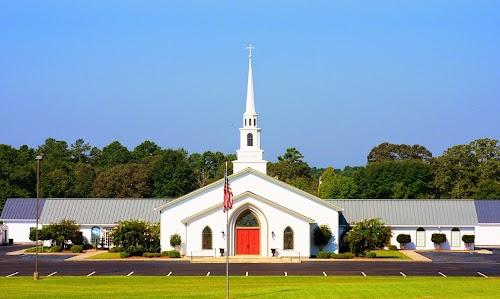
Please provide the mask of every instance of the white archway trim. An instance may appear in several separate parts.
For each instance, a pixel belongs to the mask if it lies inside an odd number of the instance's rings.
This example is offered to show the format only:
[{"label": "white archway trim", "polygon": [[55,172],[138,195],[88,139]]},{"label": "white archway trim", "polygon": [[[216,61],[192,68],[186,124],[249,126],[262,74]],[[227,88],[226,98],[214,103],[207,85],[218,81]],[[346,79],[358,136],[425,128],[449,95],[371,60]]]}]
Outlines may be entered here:
[{"label": "white archway trim", "polygon": [[230,232],[229,236],[230,248],[229,255],[235,255],[235,244],[236,222],[240,215],[244,212],[248,210],[252,212],[257,218],[259,222],[260,226],[260,242],[261,240],[260,249],[260,255],[265,256],[269,256],[269,226],[268,221],[266,217],[258,207],[253,204],[249,203],[245,203],[237,208],[230,214],[229,219],[229,228]]}]

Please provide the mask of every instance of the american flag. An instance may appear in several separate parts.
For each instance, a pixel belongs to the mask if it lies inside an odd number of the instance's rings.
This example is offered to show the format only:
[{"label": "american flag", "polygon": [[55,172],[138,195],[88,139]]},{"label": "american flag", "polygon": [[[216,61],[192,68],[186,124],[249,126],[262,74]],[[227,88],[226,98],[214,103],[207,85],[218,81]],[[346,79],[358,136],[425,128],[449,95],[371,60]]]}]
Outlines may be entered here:
[{"label": "american flag", "polygon": [[225,212],[232,208],[233,204],[233,194],[230,186],[229,181],[227,174],[227,161],[226,164],[224,179],[224,193],[223,208],[223,212]]}]

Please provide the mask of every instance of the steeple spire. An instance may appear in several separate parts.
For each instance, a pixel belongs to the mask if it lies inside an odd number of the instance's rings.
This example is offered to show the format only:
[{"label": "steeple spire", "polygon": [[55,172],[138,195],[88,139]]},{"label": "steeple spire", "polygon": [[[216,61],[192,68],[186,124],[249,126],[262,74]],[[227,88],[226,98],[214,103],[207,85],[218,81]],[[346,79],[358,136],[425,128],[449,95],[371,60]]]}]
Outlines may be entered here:
[{"label": "steeple spire", "polygon": [[248,77],[247,90],[246,105],[246,109],[244,115],[247,116],[252,116],[256,115],[254,97],[253,83],[252,62],[252,49],[255,49],[254,48],[251,44],[246,48],[249,50],[248,63]]},{"label": "steeple spire", "polygon": [[252,50],[254,47],[250,44],[247,48],[249,51],[248,62],[249,60],[248,73],[248,78],[246,104],[246,109],[243,115],[243,126],[240,130],[240,148],[237,152],[237,160],[233,161],[233,172],[238,172],[249,167],[266,174],[267,168],[266,170],[267,161],[263,160],[263,151],[261,148],[261,130],[258,126],[257,121],[258,116],[255,110],[252,65]]}]

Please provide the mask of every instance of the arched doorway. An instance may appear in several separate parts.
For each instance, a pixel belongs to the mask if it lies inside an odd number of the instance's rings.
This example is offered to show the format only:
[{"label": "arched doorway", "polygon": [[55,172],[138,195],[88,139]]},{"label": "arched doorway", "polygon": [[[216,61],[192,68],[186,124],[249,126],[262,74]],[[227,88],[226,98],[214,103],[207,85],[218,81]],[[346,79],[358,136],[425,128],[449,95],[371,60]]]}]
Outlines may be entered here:
[{"label": "arched doorway", "polygon": [[236,221],[236,255],[260,255],[260,224],[256,215],[249,210],[246,210],[240,214]]}]

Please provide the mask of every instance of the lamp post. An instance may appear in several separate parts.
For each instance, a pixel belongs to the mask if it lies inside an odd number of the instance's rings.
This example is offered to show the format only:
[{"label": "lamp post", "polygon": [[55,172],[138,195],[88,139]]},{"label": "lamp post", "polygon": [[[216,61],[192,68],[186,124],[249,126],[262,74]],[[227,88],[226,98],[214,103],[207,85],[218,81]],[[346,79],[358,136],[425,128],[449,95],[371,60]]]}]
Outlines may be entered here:
[{"label": "lamp post", "polygon": [[39,245],[38,247],[39,239],[39,231],[38,233],[39,227],[38,229],[39,223],[39,209],[40,187],[40,162],[43,158],[43,155],[38,155],[35,157],[36,163],[36,225],[35,230],[36,240],[35,249],[36,247],[35,254],[35,271],[33,275],[35,281],[39,279],[38,261],[38,257]]}]

